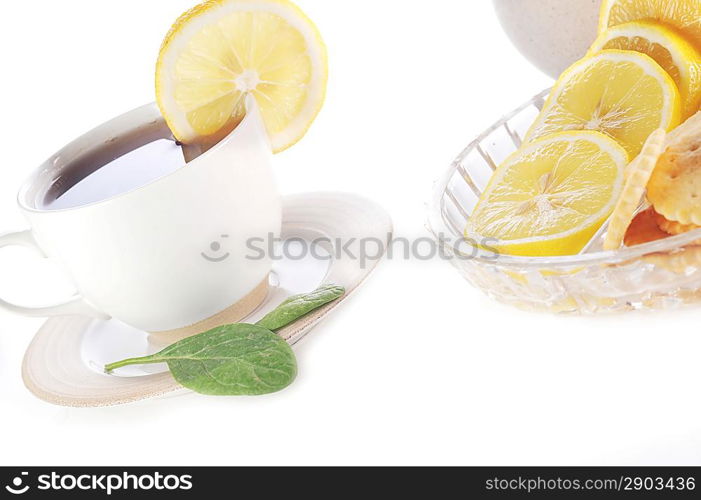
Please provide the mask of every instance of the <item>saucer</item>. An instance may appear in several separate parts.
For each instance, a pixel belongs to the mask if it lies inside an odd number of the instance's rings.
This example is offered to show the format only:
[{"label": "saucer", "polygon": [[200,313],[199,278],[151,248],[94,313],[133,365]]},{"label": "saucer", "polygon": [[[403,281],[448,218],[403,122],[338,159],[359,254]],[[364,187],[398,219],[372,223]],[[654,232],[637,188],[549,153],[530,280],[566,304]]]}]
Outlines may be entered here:
[{"label": "saucer", "polygon": [[[357,258],[362,238],[388,243],[392,233],[392,222],[388,214],[375,203],[354,195],[335,193],[314,193],[286,197],[284,201],[282,241],[276,245],[276,259],[269,280],[269,292],[262,305],[242,321],[255,322],[276,307],[289,296],[312,291],[325,282],[345,286],[347,293],[343,298],[300,319],[278,333],[293,346],[307,335],[321,320],[338,307],[369,276],[385,254],[374,251],[363,261]],[[146,333],[132,328],[115,320],[104,321],[78,316],[50,318],[37,333],[25,355],[22,370],[24,384],[38,398],[52,404],[70,407],[98,407],[120,405],[184,390],[171,376],[166,365],[153,365],[120,370],[118,375],[107,375],[102,371],[105,364],[121,359],[155,353],[165,347]],[[348,247],[349,253],[336,252],[330,242],[355,242]],[[306,252],[311,241],[316,243],[316,252]]]}]

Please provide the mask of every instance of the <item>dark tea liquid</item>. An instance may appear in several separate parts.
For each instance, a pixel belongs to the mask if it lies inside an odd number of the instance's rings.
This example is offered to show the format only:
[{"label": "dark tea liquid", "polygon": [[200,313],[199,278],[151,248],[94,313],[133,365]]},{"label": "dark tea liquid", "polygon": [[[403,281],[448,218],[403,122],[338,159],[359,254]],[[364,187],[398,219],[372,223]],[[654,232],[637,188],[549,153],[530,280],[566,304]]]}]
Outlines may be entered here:
[{"label": "dark tea liquid", "polygon": [[160,139],[138,148],[106,164],[75,184],[55,199],[45,203],[44,209],[57,210],[74,208],[99,202],[139,188],[174,172],[186,164],[182,149],[176,142],[166,139]]}]

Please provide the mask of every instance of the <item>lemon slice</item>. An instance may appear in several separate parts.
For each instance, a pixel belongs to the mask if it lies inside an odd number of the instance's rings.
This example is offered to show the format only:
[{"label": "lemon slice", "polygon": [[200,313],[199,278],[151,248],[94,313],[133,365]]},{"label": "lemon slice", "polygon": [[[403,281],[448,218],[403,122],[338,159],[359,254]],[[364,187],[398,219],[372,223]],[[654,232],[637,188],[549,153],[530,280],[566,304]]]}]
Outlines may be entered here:
[{"label": "lemon slice", "polygon": [[701,104],[701,53],[682,36],[672,29],[652,21],[642,21],[629,23],[613,27],[601,34],[589,50],[591,54],[608,49],[631,50],[645,54],[651,57],[672,77],[680,91],[682,102],[682,119],[686,119],[698,111]]},{"label": "lemon slice", "polygon": [[482,196],[472,215],[466,231],[466,237],[506,254],[525,256],[547,256],[572,255],[580,253],[611,214],[622,189],[624,169],[628,162],[627,152],[614,140],[598,132],[584,131],[557,133],[525,146],[500,165]]},{"label": "lemon slice", "polygon": [[601,132],[618,141],[628,152],[631,157],[638,156],[644,143],[651,133],[660,128],[669,131],[680,123],[680,93],[672,79],[651,57],[632,51],[606,50],[577,62],[563,74],[554,87],[541,113],[527,134],[526,141],[531,141],[554,132],[573,130],[591,130]]},{"label": "lemon slice", "polygon": [[185,13],[174,25],[164,41],[157,64],[156,87],[158,104],[167,123],[177,139],[186,144],[211,144],[223,138],[241,122],[246,112],[246,96],[251,95],[257,101],[275,153],[293,145],[303,137],[322,107],[325,97],[328,70],[326,48],[316,27],[295,5],[286,0],[210,0]]},{"label": "lemon slice", "polygon": [[697,47],[701,48],[701,2],[697,0],[603,0],[601,10],[599,32],[603,33],[608,28],[633,21],[644,20],[657,21],[668,25],[678,30]]}]

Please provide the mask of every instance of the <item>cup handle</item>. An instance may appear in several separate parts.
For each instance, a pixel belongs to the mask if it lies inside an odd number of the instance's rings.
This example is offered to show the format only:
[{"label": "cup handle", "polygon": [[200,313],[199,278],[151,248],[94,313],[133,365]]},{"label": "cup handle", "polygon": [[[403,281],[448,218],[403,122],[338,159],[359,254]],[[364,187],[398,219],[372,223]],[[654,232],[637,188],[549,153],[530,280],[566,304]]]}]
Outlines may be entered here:
[{"label": "cup handle", "polygon": [[[0,308],[10,312],[30,317],[46,317],[72,315],[77,315],[97,318],[102,319],[110,319],[107,315],[98,311],[87,303],[81,296],[75,296],[67,301],[56,305],[43,307],[25,307],[13,304],[0,299]],[[0,249],[9,246],[20,246],[32,249],[36,251],[41,255],[45,257],[44,253],[38,245],[31,231],[24,231],[11,233],[0,236]]]}]

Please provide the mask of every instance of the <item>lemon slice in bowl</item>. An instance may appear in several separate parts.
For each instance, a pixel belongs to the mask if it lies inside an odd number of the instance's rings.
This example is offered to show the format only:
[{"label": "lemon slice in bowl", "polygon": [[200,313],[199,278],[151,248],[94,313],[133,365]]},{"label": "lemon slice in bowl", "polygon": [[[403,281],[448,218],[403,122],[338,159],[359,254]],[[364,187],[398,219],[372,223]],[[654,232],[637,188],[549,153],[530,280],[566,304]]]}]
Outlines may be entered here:
[{"label": "lemon slice in bowl", "polygon": [[606,50],[580,60],[568,69],[556,83],[541,113],[527,134],[526,141],[531,141],[555,132],[578,130],[591,130],[601,132],[618,141],[628,152],[631,157],[637,156],[651,133],[661,128],[668,132],[681,122],[680,94],[672,78],[649,56],[632,51]]},{"label": "lemon slice in bowl", "polygon": [[603,33],[608,28],[633,21],[647,20],[660,22],[666,24],[679,31],[691,42],[701,50],[701,3],[697,0],[603,0],[601,10],[599,29],[599,33]]},{"label": "lemon slice in bowl", "polygon": [[590,54],[594,54],[602,50],[612,49],[636,51],[650,56],[672,77],[680,91],[682,102],[682,119],[686,119],[697,112],[701,104],[701,54],[695,47],[676,31],[669,27],[652,21],[641,21],[618,25],[607,30],[599,36],[590,49]]},{"label": "lemon slice in bowl", "polygon": [[481,197],[468,223],[466,237],[486,248],[496,249],[499,253],[523,256],[553,256],[574,255],[581,252],[611,214],[622,190],[624,169],[628,163],[628,154],[616,141],[598,132],[583,131],[556,133],[525,146],[500,165]]},{"label": "lemon slice in bowl", "polygon": [[325,98],[328,69],[326,48],[317,29],[301,10],[287,0],[209,0],[186,13],[175,23],[164,42],[159,56],[156,75],[156,91],[158,104],[168,125],[178,140],[186,144],[212,144],[219,141],[235,128],[245,116],[247,96],[255,97],[275,153],[287,149],[303,137],[321,109]]}]

